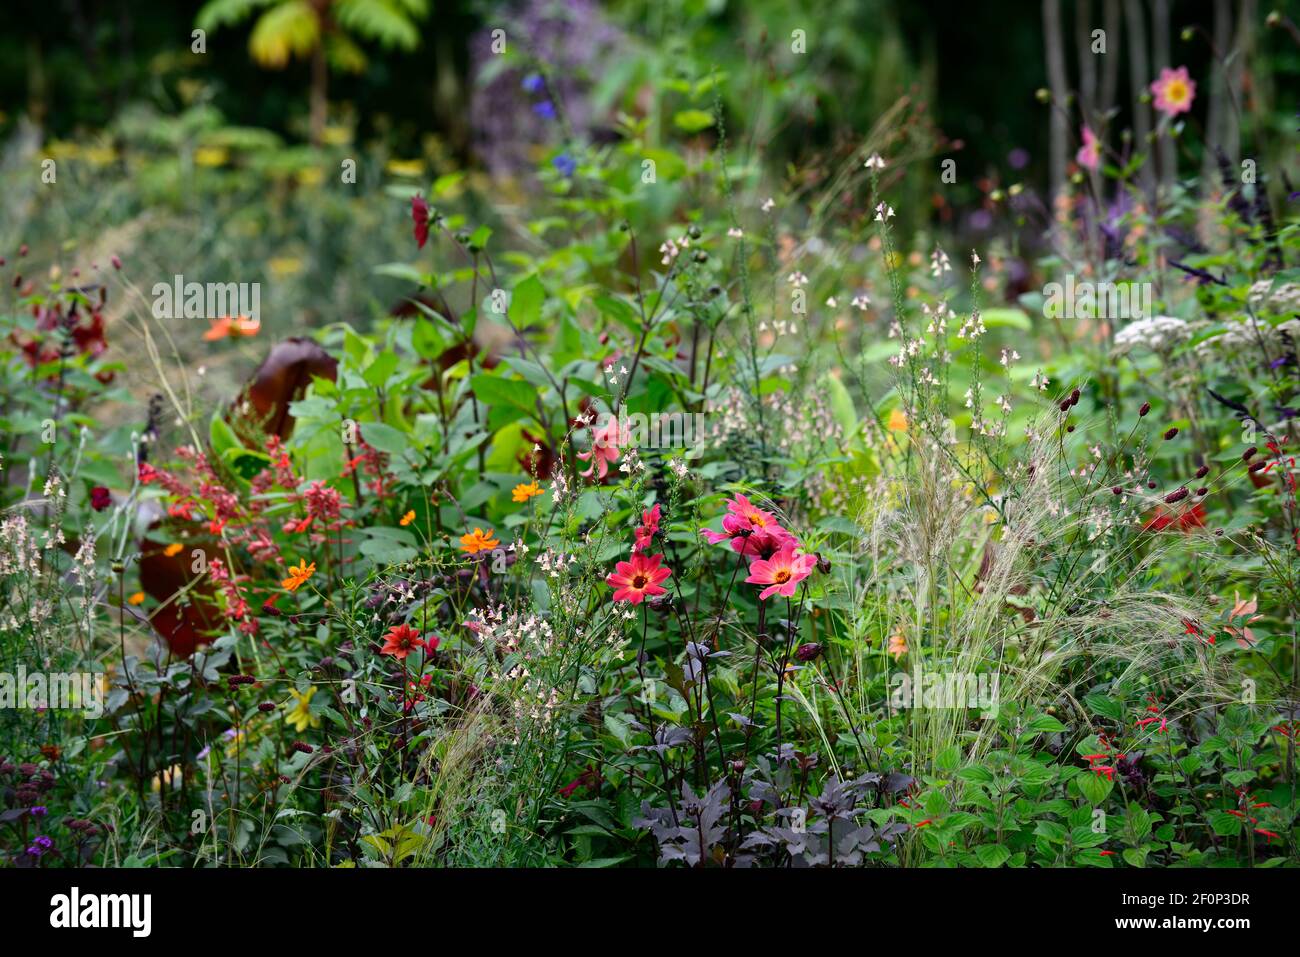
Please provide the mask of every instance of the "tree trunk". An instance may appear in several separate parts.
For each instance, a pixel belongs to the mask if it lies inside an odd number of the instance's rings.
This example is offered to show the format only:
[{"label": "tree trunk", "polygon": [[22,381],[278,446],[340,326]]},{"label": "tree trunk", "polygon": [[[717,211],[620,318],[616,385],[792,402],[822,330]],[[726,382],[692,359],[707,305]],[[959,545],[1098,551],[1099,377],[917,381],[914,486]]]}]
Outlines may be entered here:
[{"label": "tree trunk", "polygon": [[1152,128],[1150,106],[1142,102],[1142,96],[1148,90],[1151,80],[1142,0],[1126,0],[1123,4],[1127,22],[1131,93],[1133,113],[1134,137],[1133,149],[1138,152],[1147,153],[1147,158],[1139,171],[1139,182],[1154,206],[1155,179],[1151,159],[1152,145],[1150,138]]},{"label": "tree trunk", "polygon": [[1098,112],[1105,114],[1115,107],[1118,87],[1118,73],[1120,58],[1119,46],[1111,46],[1118,43],[1121,33],[1119,0],[1105,0],[1103,29],[1106,37],[1107,51],[1104,56],[1101,86],[1098,105]]},{"label": "tree trunk", "polygon": [[[1153,74],[1157,75],[1162,68],[1172,68],[1170,53],[1170,29],[1169,0],[1153,0],[1153,36],[1152,43],[1154,54]],[[1161,194],[1166,201],[1176,176],[1177,153],[1176,144],[1169,131],[1159,138],[1158,148],[1159,164],[1159,178]]]},{"label": "tree trunk", "polygon": [[1093,28],[1091,0],[1077,0],[1075,11],[1075,30],[1080,82],[1080,108],[1085,121],[1094,132],[1100,132],[1100,124],[1096,116],[1097,104],[1097,55],[1092,52],[1092,35]]},{"label": "tree trunk", "polygon": [[1050,135],[1050,183],[1052,206],[1064,188],[1068,147],[1068,90],[1060,14],[1060,0],[1043,0],[1043,21],[1049,88],[1051,94]]},{"label": "tree trunk", "polygon": [[310,138],[313,145],[318,147],[322,144],[327,115],[328,68],[322,39],[313,51],[311,65],[310,112]]}]

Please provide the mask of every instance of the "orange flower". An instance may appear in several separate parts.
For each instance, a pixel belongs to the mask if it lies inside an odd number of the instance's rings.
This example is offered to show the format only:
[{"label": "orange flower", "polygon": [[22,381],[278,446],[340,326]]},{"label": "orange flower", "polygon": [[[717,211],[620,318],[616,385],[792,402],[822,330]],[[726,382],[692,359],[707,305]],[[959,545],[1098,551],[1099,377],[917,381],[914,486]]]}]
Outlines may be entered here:
[{"label": "orange flower", "polygon": [[512,501],[516,503],[523,503],[527,501],[532,497],[543,494],[543,490],[539,486],[535,479],[532,483],[516,485],[512,491]]},{"label": "orange flower", "polygon": [[494,536],[494,530],[489,528],[485,534],[482,529],[477,527],[471,532],[460,537],[460,548],[467,553],[472,555],[482,551],[489,551],[501,544]]},{"label": "orange flower", "polygon": [[289,567],[289,577],[283,580],[282,585],[285,589],[291,592],[295,591],[311,577],[316,570],[316,564],[313,562],[309,564],[304,559],[300,559],[299,565]]},{"label": "orange flower", "polygon": [[404,660],[412,649],[424,647],[426,643],[420,636],[417,630],[406,624],[391,626],[385,637],[385,643],[381,649],[382,654],[390,655],[400,660]]},{"label": "orange flower", "polygon": [[145,599],[145,594],[141,591],[129,596],[127,600],[130,605],[141,605]]},{"label": "orange flower", "polygon": [[237,317],[223,316],[212,321],[211,327],[204,335],[205,341],[215,341],[225,338],[254,337],[260,330],[260,320],[255,320],[242,316]]},{"label": "orange flower", "polygon": [[908,647],[904,636],[901,629],[896,631],[890,636],[888,648],[888,653],[894,656],[896,660],[908,652]]},{"label": "orange flower", "polygon": [[183,549],[183,545],[180,543],[173,543],[164,548],[164,554],[168,557],[172,557],[178,554]]},{"label": "orange flower", "polygon": [[416,514],[414,510],[408,510],[402,517],[398,523],[402,526],[406,526],[410,524],[415,520]]}]

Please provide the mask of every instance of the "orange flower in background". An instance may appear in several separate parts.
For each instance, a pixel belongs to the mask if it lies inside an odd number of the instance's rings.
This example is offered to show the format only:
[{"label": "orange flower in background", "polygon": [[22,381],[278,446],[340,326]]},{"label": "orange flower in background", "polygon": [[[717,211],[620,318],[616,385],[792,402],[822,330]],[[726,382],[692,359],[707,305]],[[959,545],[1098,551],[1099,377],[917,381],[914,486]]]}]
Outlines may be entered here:
[{"label": "orange flower in background", "polygon": [[282,587],[291,592],[295,591],[311,577],[316,572],[316,564],[313,562],[309,564],[303,558],[297,566],[290,566],[289,571],[289,577],[282,581]]},{"label": "orange flower in background", "polygon": [[178,554],[183,549],[183,545],[180,543],[173,543],[164,548],[164,554],[168,557],[173,557]]},{"label": "orange flower in background", "polygon": [[411,524],[415,520],[416,514],[414,510],[408,510],[402,517],[398,523],[402,526],[406,526]]},{"label": "orange flower in background", "polygon": [[467,553],[472,555],[482,551],[488,551],[499,546],[500,542],[494,537],[494,530],[489,528],[486,533],[480,528],[476,527],[473,532],[460,536],[460,548]]},{"label": "orange flower in background", "polygon": [[142,592],[136,592],[129,596],[127,600],[129,604],[134,606],[142,604],[145,599],[145,594]]},{"label": "orange flower in background", "polygon": [[886,425],[888,430],[896,432],[906,431],[908,427],[908,423],[906,415],[901,409],[896,408],[891,411]]},{"label": "orange flower in background", "polygon": [[256,320],[243,316],[236,317],[224,316],[212,321],[211,328],[204,333],[204,341],[217,341],[224,338],[254,337],[260,330],[260,319]]},{"label": "orange flower in background", "polygon": [[894,656],[896,660],[908,652],[908,647],[904,636],[901,630],[897,630],[889,637],[888,653]]},{"label": "orange flower in background", "polygon": [[522,503],[526,502],[531,498],[543,494],[543,490],[539,486],[535,479],[532,483],[516,485],[512,491],[512,501],[516,503]]}]

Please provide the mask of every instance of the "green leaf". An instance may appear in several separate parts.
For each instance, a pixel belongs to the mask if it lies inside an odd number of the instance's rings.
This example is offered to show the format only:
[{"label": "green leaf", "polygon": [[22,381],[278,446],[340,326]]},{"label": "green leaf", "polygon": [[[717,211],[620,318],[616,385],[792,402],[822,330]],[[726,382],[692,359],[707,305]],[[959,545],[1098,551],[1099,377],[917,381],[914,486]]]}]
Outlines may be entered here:
[{"label": "green leaf", "polygon": [[521,380],[509,380],[490,374],[476,374],[470,379],[471,387],[478,400],[491,406],[508,405],[527,411],[534,409],[537,392],[530,384]]},{"label": "green leaf", "polygon": [[382,423],[372,422],[367,422],[360,425],[360,433],[365,442],[379,451],[392,455],[399,455],[405,451],[409,444],[408,435],[393,427]]},{"label": "green leaf", "polygon": [[1114,783],[1102,775],[1091,773],[1084,773],[1074,779],[1080,793],[1087,801],[1095,807],[1099,806],[1113,790]]},{"label": "green leaf", "polygon": [[1010,852],[1005,846],[985,844],[975,847],[975,854],[981,865],[987,868],[996,868],[1002,866],[1011,856]]},{"label": "green leaf", "polygon": [[1209,823],[1217,835],[1224,837],[1230,837],[1238,835],[1242,828],[1242,819],[1224,810],[1211,810],[1208,814]]},{"label": "green leaf", "polygon": [[691,134],[700,132],[713,126],[715,118],[713,114],[707,111],[696,109],[688,109],[676,113],[674,117],[674,123],[676,127],[684,132]]},{"label": "green leaf", "polygon": [[532,274],[516,285],[513,291],[509,307],[509,316],[513,325],[521,330],[540,323],[543,307],[546,297],[545,289],[536,274]]},{"label": "green leaf", "polygon": [[1027,724],[1024,729],[1026,733],[1048,733],[1063,732],[1067,730],[1064,724],[1051,715],[1041,714],[1036,717]]}]

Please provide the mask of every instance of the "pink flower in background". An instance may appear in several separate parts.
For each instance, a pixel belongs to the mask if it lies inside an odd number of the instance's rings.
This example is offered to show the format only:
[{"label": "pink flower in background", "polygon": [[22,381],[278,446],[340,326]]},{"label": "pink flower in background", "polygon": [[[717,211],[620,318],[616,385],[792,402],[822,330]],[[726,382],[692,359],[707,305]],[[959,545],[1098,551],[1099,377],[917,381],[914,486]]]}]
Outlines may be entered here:
[{"label": "pink flower in background", "polygon": [[768,559],[757,559],[750,566],[750,573],[745,582],[769,586],[760,591],[759,600],[765,600],[775,593],[789,598],[794,595],[796,585],[810,574],[817,561],[816,555],[797,554],[794,545],[787,545]]},{"label": "pink flower in background", "polygon": [[1195,97],[1196,85],[1189,75],[1186,67],[1180,67],[1176,69],[1163,68],[1158,79],[1152,83],[1150,89],[1155,98],[1154,107],[1171,119],[1181,113],[1189,112]]},{"label": "pink flower in background", "polygon": [[1086,124],[1082,129],[1082,136],[1083,144],[1076,154],[1076,162],[1082,167],[1094,172],[1099,167],[1101,158],[1101,142]]},{"label": "pink flower in background", "polygon": [[620,457],[620,431],[617,417],[611,416],[606,426],[593,431],[593,445],[590,451],[577,453],[577,457],[584,461],[594,461],[592,466],[580,474],[584,477],[591,477],[594,468],[597,472],[597,478],[603,480],[608,473],[610,465]]}]

